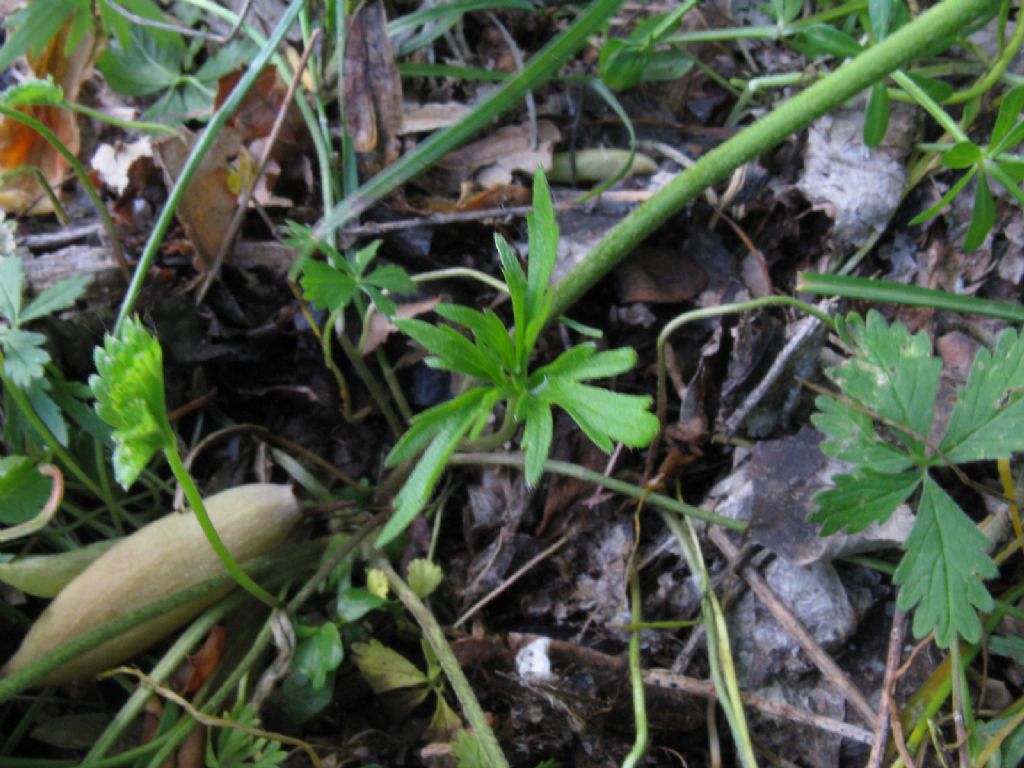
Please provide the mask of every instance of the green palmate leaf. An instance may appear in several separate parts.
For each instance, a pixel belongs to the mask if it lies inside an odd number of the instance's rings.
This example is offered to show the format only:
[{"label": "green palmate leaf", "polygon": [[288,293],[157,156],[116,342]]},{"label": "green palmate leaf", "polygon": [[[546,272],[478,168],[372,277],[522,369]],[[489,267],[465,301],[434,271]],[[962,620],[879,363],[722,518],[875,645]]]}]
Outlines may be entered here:
[{"label": "green palmate leaf", "polygon": [[[923,437],[929,434],[942,361],[932,355],[930,338],[923,331],[912,337],[901,323],[888,325],[880,313],[871,310],[866,321],[853,313],[840,323],[840,331],[844,338],[856,350],[852,358],[829,372],[830,377],[852,401],[868,411]],[[920,458],[925,455],[925,447],[920,439],[900,431],[895,434],[897,440],[907,446],[913,457]]]},{"label": "green palmate leaf", "polygon": [[976,178],[976,184],[973,209],[971,221],[964,239],[964,249],[969,252],[981,246],[994,224],[996,211],[995,202],[989,187],[987,176],[983,173],[979,173]]},{"label": "green palmate leaf", "polygon": [[[356,251],[352,258],[352,265],[355,275],[360,276],[364,275],[366,270],[377,254],[383,242],[382,240],[375,240],[366,246]],[[335,251],[336,257],[336,261],[340,261],[342,257]]]},{"label": "green palmate leaf", "polygon": [[451,327],[443,326],[434,326],[416,319],[400,318],[395,320],[396,326],[404,333],[412,338],[434,356],[433,364],[444,369],[458,372],[500,385],[503,379],[503,375],[500,364]]},{"label": "green palmate leaf", "polygon": [[16,329],[0,329],[0,346],[5,354],[4,373],[14,385],[26,390],[36,381],[43,378],[45,365],[51,360],[44,347],[46,337],[38,333]]},{"label": "green palmate leaf", "polygon": [[951,461],[958,462],[995,459],[1007,457],[1012,453],[1024,450],[1024,340],[1013,329],[1002,332],[993,353],[983,348],[977,353],[965,386],[959,390],[940,448]]},{"label": "green palmate leaf", "polygon": [[914,462],[903,450],[888,442],[876,431],[874,420],[869,414],[855,409],[832,397],[820,396],[815,401],[817,412],[811,416],[812,423],[829,438],[821,444],[822,452],[846,462],[869,466],[881,472],[899,472],[911,466]]},{"label": "green palmate leaf", "polygon": [[313,629],[309,635],[301,639],[296,648],[292,664],[307,678],[314,689],[323,687],[327,681],[328,676],[338,668],[344,659],[344,649],[337,626],[330,621]]},{"label": "green palmate leaf", "polygon": [[539,395],[543,400],[559,405],[583,429],[591,440],[605,451],[611,452],[615,440],[629,447],[642,447],[648,445],[658,433],[660,424],[656,416],[650,412],[651,398],[644,396],[623,394],[563,379],[554,379]]},{"label": "green palmate leaf", "polygon": [[533,185],[533,209],[527,216],[529,248],[526,307],[528,321],[533,322],[542,317],[542,324],[547,322],[545,299],[550,292],[550,282],[557,255],[558,239],[558,230],[550,190],[543,171],[538,169],[534,176]]},{"label": "green palmate leaf", "polygon": [[880,145],[884,139],[888,130],[890,115],[888,92],[884,80],[878,82],[872,87],[865,113],[863,132],[863,138],[865,145],[872,148]]},{"label": "green palmate leaf", "polygon": [[305,263],[300,281],[304,297],[316,308],[333,313],[347,306],[352,300],[358,290],[358,282],[351,274],[326,263],[310,260]]},{"label": "green palmate leaf", "polygon": [[921,472],[907,472],[892,474],[873,471],[867,465],[854,474],[837,475],[832,478],[836,486],[817,495],[815,501],[819,506],[819,510],[810,516],[810,521],[822,524],[821,535],[826,536],[845,528],[851,533],[856,533],[875,523],[881,523],[888,519],[896,508],[907,500],[921,481]]},{"label": "green palmate leaf", "polygon": [[490,768],[487,752],[480,740],[476,735],[467,731],[461,731],[452,745],[452,756],[455,761],[456,768]]},{"label": "green palmate leaf", "polygon": [[544,464],[548,456],[553,437],[553,418],[550,406],[537,398],[529,397],[522,401],[518,416],[520,421],[526,421],[522,444],[525,456],[525,479],[528,486],[533,487],[543,474]]},{"label": "green palmate leaf", "polygon": [[25,324],[70,307],[82,296],[91,279],[89,275],[80,274],[70,277],[51,286],[38,295],[22,312],[21,323]]},{"label": "green palmate leaf", "polygon": [[397,294],[410,293],[416,289],[416,285],[405,270],[396,265],[383,265],[375,269],[364,278],[365,283],[383,290],[387,290]]},{"label": "green palmate leaf", "polygon": [[91,0],[35,0],[5,21],[4,26],[15,31],[0,48],[0,70],[8,70],[19,56],[30,52],[38,54],[57,34],[69,16],[75,14],[91,21]]},{"label": "green palmate leaf", "polygon": [[901,587],[897,603],[901,611],[915,610],[913,628],[915,636],[922,637],[933,630],[938,646],[948,648],[958,635],[971,644],[979,641],[981,627],[976,611],[991,611],[994,602],[981,579],[996,577],[998,570],[986,552],[990,542],[947,494],[931,478],[926,476],[914,527],[906,543],[906,553],[895,574],[895,582]]},{"label": "green palmate leaf", "polygon": [[167,419],[162,364],[162,349],[137,318],[127,322],[120,338],[106,336],[104,346],[95,350],[94,360],[98,373],[90,377],[89,384],[95,398],[97,415],[113,428],[112,437],[115,443],[113,462],[117,481],[126,489],[131,486],[156,452],[174,445],[174,434]]}]

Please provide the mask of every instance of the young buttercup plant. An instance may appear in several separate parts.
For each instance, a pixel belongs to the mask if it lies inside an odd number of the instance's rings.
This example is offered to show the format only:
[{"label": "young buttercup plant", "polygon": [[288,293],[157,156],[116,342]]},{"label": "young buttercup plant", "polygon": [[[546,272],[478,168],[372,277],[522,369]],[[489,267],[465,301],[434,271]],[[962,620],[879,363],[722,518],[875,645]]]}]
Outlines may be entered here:
[{"label": "young buttercup plant", "polygon": [[530,360],[538,338],[549,319],[554,299],[551,277],[557,253],[558,234],[550,192],[545,176],[539,170],[534,178],[533,211],[527,218],[529,237],[528,269],[525,274],[511,246],[498,234],[495,240],[511,302],[514,326],[510,331],[492,310],[480,311],[459,305],[441,304],[435,310],[441,317],[471,332],[472,341],[450,325],[434,325],[415,319],[396,319],[396,326],[431,353],[427,365],[471,377],[477,383],[453,399],[419,414],[386,459],[391,467],[420,456],[419,461],[395,499],[395,512],[378,538],[378,545],[386,544],[404,531],[428,500],[446,464],[464,438],[477,439],[488,424],[492,411],[503,402],[509,426],[524,425],[521,443],[524,452],[526,482],[532,485],[539,480],[553,440],[553,406],[561,407],[600,449],[610,453],[616,441],[635,448],[647,446],[658,432],[659,422],[650,409],[651,397],[618,393],[585,383],[590,380],[615,376],[635,367],[636,351],[624,348],[599,352],[592,342],[575,346],[549,364],[531,370]]},{"label": "young buttercup plant", "polygon": [[942,437],[930,440],[942,361],[933,355],[931,341],[923,331],[912,336],[901,323],[889,324],[874,310],[865,320],[854,313],[836,320],[841,339],[854,351],[851,359],[827,373],[842,392],[842,397],[818,397],[813,422],[827,437],[821,450],[854,466],[852,472],[834,477],[835,487],[816,496],[819,509],[810,519],[822,524],[822,536],[846,528],[851,534],[885,520],[920,487],[915,521],[894,579],[900,589],[897,604],[902,611],[914,610],[913,632],[920,638],[932,631],[940,647],[949,647],[958,635],[968,642],[977,643],[982,629],[976,611],[991,611],[994,602],[983,581],[999,573],[987,550],[991,543],[955,501],[932,477],[930,468],[966,462],[1003,459],[1024,449],[1024,339],[1013,330],[1004,330],[992,352],[982,348],[976,355],[965,386],[960,389]]},{"label": "young buttercup plant", "polygon": [[95,348],[94,357],[97,373],[90,377],[89,385],[96,400],[95,409],[98,416],[113,428],[112,437],[114,443],[113,462],[116,481],[126,490],[133,484],[157,452],[162,452],[181,486],[203,532],[227,570],[240,586],[262,601],[275,607],[279,602],[243,571],[214,528],[200,494],[180,457],[176,436],[169,422],[165,400],[161,347],[136,317],[127,321],[120,336],[107,335],[103,346]]}]

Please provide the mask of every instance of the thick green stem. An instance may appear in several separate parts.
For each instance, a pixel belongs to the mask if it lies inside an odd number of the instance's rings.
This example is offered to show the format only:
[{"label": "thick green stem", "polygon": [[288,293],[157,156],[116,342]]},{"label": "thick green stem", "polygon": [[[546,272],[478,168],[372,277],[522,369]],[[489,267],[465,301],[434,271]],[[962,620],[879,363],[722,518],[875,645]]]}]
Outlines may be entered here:
[{"label": "thick green stem", "polygon": [[818,117],[838,106],[935,45],[941,39],[954,36],[992,7],[992,0],[944,0],[918,18],[780,106],[751,126],[706,154],[615,227],[581,263],[559,284],[551,317],[556,318],[565,312],[593,286],[670,217],[712,185],[724,179],[737,168],[780,143]]},{"label": "thick green stem", "polygon": [[442,629],[429,609],[391,566],[386,557],[380,555],[374,559],[374,566],[385,572],[390,587],[419,625],[423,632],[460,703],[463,711],[480,745],[489,768],[507,768],[508,764],[483,710],[457,659],[449,646]]},{"label": "thick green stem", "polygon": [[172,448],[165,449],[164,453],[173,473],[178,481],[201,528],[208,541],[227,571],[237,583],[254,597],[272,607],[280,607],[280,602],[244,572],[217,532],[209,516],[199,491],[182,461],[176,449]]}]

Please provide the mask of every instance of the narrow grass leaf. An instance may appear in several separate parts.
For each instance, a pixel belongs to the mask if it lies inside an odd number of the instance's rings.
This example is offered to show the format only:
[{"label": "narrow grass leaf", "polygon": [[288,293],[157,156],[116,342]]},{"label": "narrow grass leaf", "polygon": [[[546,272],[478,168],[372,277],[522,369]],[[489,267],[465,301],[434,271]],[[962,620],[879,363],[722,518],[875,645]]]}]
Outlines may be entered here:
[{"label": "narrow grass leaf", "polygon": [[525,420],[525,427],[522,445],[525,456],[524,468],[527,485],[531,487],[536,485],[543,473],[544,465],[549,453],[553,437],[553,418],[550,406],[537,398],[529,398],[524,402],[522,410]]},{"label": "narrow grass leaf", "polygon": [[964,249],[971,252],[981,246],[994,224],[996,211],[994,199],[989,188],[987,177],[984,173],[979,173],[977,177],[972,216],[964,241]]},{"label": "narrow grass leaf", "polygon": [[962,191],[977,172],[977,167],[972,167],[970,171],[963,175],[942,197],[936,204],[930,207],[916,216],[909,222],[910,226],[916,226],[936,216],[946,208],[958,194]]},{"label": "narrow grass leaf", "polygon": [[1000,104],[996,120],[992,130],[990,145],[998,151],[1002,140],[1006,137],[1019,118],[1024,107],[1024,85],[1018,85],[1003,95]]},{"label": "narrow grass leaf", "polygon": [[881,80],[872,87],[866,109],[863,130],[863,139],[866,146],[873,148],[879,146],[884,139],[888,130],[890,116],[889,99],[885,81]]},{"label": "narrow grass leaf", "polygon": [[948,495],[931,478],[926,476],[914,527],[906,543],[906,553],[895,574],[895,581],[900,587],[897,605],[903,611],[914,610],[913,632],[919,639],[934,630],[936,643],[943,648],[948,648],[959,636],[969,643],[977,643],[980,637],[981,629],[977,611],[992,611],[993,601],[982,580],[998,576],[998,570],[986,552],[991,543]]},{"label": "narrow grass leaf", "polygon": [[404,532],[427,503],[449,459],[456,449],[459,443],[477,417],[477,411],[473,408],[464,408],[454,413],[447,419],[439,424],[436,432],[413,471],[395,498],[393,514],[377,538],[377,547],[383,547]]},{"label": "narrow grass leaf", "polygon": [[558,230],[550,190],[545,175],[539,167],[533,176],[533,209],[527,216],[529,248],[526,307],[528,321],[532,322],[541,316],[544,324],[548,318],[543,314],[545,301],[545,296],[550,293],[550,280],[557,256],[558,238]]}]

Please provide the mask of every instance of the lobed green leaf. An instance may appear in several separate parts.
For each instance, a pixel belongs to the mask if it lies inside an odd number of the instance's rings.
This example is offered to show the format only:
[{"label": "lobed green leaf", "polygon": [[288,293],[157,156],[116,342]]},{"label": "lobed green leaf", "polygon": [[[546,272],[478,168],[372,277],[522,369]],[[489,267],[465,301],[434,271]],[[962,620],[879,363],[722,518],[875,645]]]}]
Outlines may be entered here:
[{"label": "lobed green leaf", "polygon": [[979,350],[974,360],[965,385],[959,391],[940,446],[941,451],[953,462],[961,462],[1004,458],[1015,452],[1024,450],[1024,339],[1014,330],[1008,329],[1000,335],[993,353],[984,348]]},{"label": "lobed green leaf", "polygon": [[394,323],[401,331],[412,338],[434,356],[436,365],[444,369],[462,373],[500,386],[504,377],[500,362],[476,346],[467,338],[449,326],[435,326],[420,320],[407,318],[397,318]]},{"label": "lobed green leaf", "polygon": [[915,524],[905,546],[906,553],[895,573],[894,581],[901,587],[897,602],[898,607],[905,612],[914,609],[913,632],[919,638],[934,630],[936,643],[943,648],[948,648],[959,636],[971,644],[980,640],[981,627],[977,611],[991,611],[994,603],[982,579],[998,576],[998,570],[986,551],[991,543],[948,495],[930,477],[925,476]]},{"label": "lobed green leaf", "polygon": [[358,290],[358,284],[353,276],[327,263],[310,260],[305,263],[300,281],[304,297],[316,308],[333,313],[347,306],[352,300]]},{"label": "lobed green leaf", "polygon": [[34,382],[43,378],[45,365],[51,360],[45,348],[46,337],[38,333],[16,329],[0,329],[0,345],[4,353],[4,373],[14,385],[22,389],[28,389]]},{"label": "lobed green leaf", "polygon": [[78,274],[63,280],[51,286],[38,295],[22,312],[20,323],[25,324],[70,307],[81,297],[92,278],[85,274]]},{"label": "lobed green leaf", "polygon": [[526,316],[529,323],[540,322],[541,327],[547,322],[547,315],[550,310],[550,302],[545,300],[551,292],[550,282],[557,256],[559,234],[556,221],[550,189],[543,171],[539,167],[533,177],[533,207],[527,218],[529,250],[526,303]]},{"label": "lobed green leaf", "polygon": [[561,379],[557,379],[549,382],[541,394],[544,400],[559,405],[580,426],[592,441],[606,452],[611,452],[614,440],[633,448],[646,447],[656,436],[661,426],[656,416],[650,412],[651,397],[619,393],[588,385]]},{"label": "lobed green leaf", "polygon": [[810,522],[823,524],[819,535],[828,536],[844,528],[851,534],[861,531],[874,523],[882,523],[888,519],[896,508],[907,500],[921,481],[921,472],[906,472],[892,474],[874,471],[868,466],[864,466],[854,473],[833,476],[835,487],[818,494],[814,499],[820,508],[810,516]]},{"label": "lobed green leaf", "polygon": [[95,409],[100,418],[113,428],[115,478],[124,489],[131,486],[156,452],[174,445],[174,434],[167,419],[162,364],[162,351],[159,344],[135,317],[127,322],[120,337],[106,336],[104,346],[94,349],[94,361],[98,373],[90,377],[89,385],[96,400]]}]

